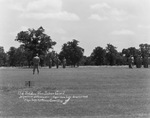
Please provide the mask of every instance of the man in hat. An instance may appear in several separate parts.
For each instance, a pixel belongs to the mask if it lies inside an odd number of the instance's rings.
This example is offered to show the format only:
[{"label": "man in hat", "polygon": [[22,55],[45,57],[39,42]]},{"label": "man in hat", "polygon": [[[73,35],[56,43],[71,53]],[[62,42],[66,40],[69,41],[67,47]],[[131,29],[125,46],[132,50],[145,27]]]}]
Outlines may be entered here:
[{"label": "man in hat", "polygon": [[35,69],[37,69],[37,73],[39,74],[39,70],[38,66],[39,66],[40,59],[37,53],[36,55],[33,59],[33,75],[35,73]]}]

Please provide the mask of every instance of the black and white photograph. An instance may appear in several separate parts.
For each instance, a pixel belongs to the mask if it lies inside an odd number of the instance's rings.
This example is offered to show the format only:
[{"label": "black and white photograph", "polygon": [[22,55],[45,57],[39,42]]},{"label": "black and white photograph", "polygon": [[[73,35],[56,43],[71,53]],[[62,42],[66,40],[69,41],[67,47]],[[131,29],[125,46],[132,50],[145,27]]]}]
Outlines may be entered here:
[{"label": "black and white photograph", "polygon": [[0,0],[0,118],[150,118],[150,0]]}]

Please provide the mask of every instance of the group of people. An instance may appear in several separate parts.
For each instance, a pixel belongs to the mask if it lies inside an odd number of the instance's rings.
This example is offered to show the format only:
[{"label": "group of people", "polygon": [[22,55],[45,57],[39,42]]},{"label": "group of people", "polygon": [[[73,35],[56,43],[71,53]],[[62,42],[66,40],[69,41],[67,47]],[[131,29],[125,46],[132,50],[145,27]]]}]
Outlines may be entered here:
[{"label": "group of people", "polygon": [[[131,56],[128,58],[128,62],[129,68],[133,68],[134,63],[135,64],[137,68],[141,68],[143,64],[144,69],[145,68],[148,68],[148,57],[141,58],[143,57],[139,56],[138,56],[135,60],[133,56]],[[36,55],[33,59],[33,73],[34,75],[36,68],[37,70],[38,75],[39,73],[39,67],[40,59],[37,53]],[[56,65],[57,70],[59,67],[60,61],[58,57],[56,57],[55,63]],[[67,59],[63,58],[62,63],[62,67],[65,68],[66,68],[66,60]],[[52,68],[52,60],[50,57],[49,62],[49,68]]]},{"label": "group of people", "polygon": [[133,68],[134,63],[136,66],[136,68],[141,68],[143,64],[144,69],[145,68],[148,68],[149,61],[148,57],[141,58],[143,57],[140,56],[136,57],[136,58],[135,60],[133,56],[131,56],[128,58],[128,62],[129,68]]},{"label": "group of people", "polygon": [[[55,62],[56,66],[57,70],[59,67],[60,62],[61,62],[57,56]],[[62,63],[63,68],[66,68],[66,60],[67,59],[63,58]],[[52,62],[53,62],[51,58],[49,60],[49,68],[52,68]]]},{"label": "group of people", "polygon": [[[36,55],[33,59],[33,74],[35,74],[35,70],[37,70],[38,75],[39,73],[39,67],[40,59],[37,53]],[[56,57],[55,63],[56,65],[57,70],[59,67],[60,61],[58,57]],[[63,68],[66,68],[66,60],[64,57],[62,63]],[[50,57],[49,62],[49,68],[52,68],[52,60]]]}]

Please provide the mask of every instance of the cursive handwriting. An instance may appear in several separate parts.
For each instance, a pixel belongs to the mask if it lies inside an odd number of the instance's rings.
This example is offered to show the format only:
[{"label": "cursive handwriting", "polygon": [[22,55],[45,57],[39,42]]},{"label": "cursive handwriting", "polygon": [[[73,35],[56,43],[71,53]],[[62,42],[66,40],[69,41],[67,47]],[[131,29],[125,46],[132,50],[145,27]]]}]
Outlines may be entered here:
[{"label": "cursive handwriting", "polygon": [[65,94],[65,91],[57,91],[53,92],[43,91],[45,92],[39,91],[35,92],[29,91],[18,91],[19,98],[22,99],[27,102],[53,102],[62,103],[64,105],[68,103],[71,99],[75,99],[88,98],[87,94],[86,96],[80,95],[69,95]]},{"label": "cursive handwriting", "polygon": [[39,91],[35,92],[31,91],[18,91],[18,94],[21,95],[64,95],[65,93],[65,91],[58,91],[58,90],[54,92],[43,91],[45,92]]}]

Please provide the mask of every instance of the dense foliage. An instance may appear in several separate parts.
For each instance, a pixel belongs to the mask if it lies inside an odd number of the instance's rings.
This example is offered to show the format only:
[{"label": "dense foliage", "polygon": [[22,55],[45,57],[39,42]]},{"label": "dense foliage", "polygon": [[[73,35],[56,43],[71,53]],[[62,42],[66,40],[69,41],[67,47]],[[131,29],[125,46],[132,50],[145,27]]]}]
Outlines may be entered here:
[{"label": "dense foliage", "polygon": [[82,59],[83,55],[84,49],[79,46],[78,45],[79,41],[78,41],[74,39],[72,40],[74,41],[70,41],[66,43],[62,46],[62,49],[59,55],[60,59],[63,60],[61,59],[66,58],[67,62],[67,65],[73,65],[75,67],[76,64],[78,66],[81,59]]},{"label": "dense foliage", "polygon": [[15,40],[20,42],[24,48],[25,51],[28,64],[30,66],[32,62],[31,61],[34,55],[38,53],[40,56],[41,60],[41,64],[43,65],[45,56],[46,56],[50,48],[56,44],[56,42],[52,41],[52,39],[48,35],[44,33],[46,31],[42,28],[44,27],[39,27],[37,30],[33,29],[28,29],[28,31],[21,31],[21,32],[17,34],[17,36]]},{"label": "dense foliage", "polygon": [[32,64],[32,60],[34,55],[38,53],[40,57],[40,62],[41,66],[47,66],[49,63],[50,58],[52,60],[52,64],[54,67],[56,60],[58,56],[60,61],[60,64],[65,57],[66,61],[66,62],[68,66],[71,65],[75,66],[84,65],[112,65],[110,66],[117,65],[127,65],[129,60],[127,59],[132,56],[135,60],[134,64],[136,64],[139,57],[146,61],[150,55],[150,45],[148,44],[140,44],[139,46],[139,50],[134,47],[130,47],[126,49],[125,48],[121,51],[123,52],[118,52],[116,47],[111,44],[107,44],[106,48],[105,49],[99,46],[95,47],[92,52],[90,56],[84,56],[84,50],[83,48],[79,46],[79,42],[75,39],[73,39],[73,40],[63,44],[60,53],[58,54],[53,50],[54,51],[49,51],[50,48],[51,50],[56,43],[56,42],[51,39],[48,35],[44,33],[46,31],[41,27],[36,30],[34,29],[28,29],[28,31],[22,31],[18,33],[16,38],[15,41],[17,41],[21,43],[21,44],[18,48],[12,47],[10,47],[9,51],[5,52],[3,47],[1,45],[0,48],[0,66],[29,66],[29,68]]}]

